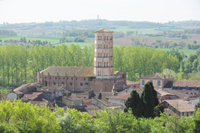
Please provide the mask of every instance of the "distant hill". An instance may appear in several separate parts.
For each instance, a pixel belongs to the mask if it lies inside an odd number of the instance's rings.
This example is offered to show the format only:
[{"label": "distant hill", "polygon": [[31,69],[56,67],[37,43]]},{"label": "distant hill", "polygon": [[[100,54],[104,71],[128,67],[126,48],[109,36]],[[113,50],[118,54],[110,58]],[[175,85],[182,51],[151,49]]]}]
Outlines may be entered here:
[{"label": "distant hill", "polygon": [[95,30],[104,28],[113,30],[122,27],[126,26],[129,30],[136,29],[143,29],[154,28],[155,30],[162,31],[171,31],[171,29],[175,29],[173,30],[179,29],[183,30],[183,28],[199,28],[200,26],[200,21],[196,21],[190,20],[192,21],[186,21],[174,22],[174,21],[166,23],[159,23],[143,21],[139,22],[140,21],[112,21],[100,19],[93,19],[95,20],[90,20],[74,21],[76,20],[70,21],[51,22],[39,23],[34,23],[36,22],[28,23],[21,23],[11,24],[7,23],[3,24],[0,24],[0,30],[11,30],[21,34],[27,34],[31,35],[32,33],[36,34],[41,33],[43,34],[48,33],[52,35],[60,36],[62,31],[76,30],[79,29],[90,29]]}]

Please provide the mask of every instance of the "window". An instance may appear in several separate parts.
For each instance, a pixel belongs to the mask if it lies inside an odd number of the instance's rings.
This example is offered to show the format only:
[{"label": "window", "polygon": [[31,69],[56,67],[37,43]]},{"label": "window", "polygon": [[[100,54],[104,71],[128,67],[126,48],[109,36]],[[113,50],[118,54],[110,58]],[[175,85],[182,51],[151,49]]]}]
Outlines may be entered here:
[{"label": "window", "polygon": [[72,86],[72,83],[70,81],[70,86]]},{"label": "window", "polygon": [[46,77],[45,78],[46,80]]},{"label": "window", "polygon": [[100,77],[101,75],[101,70],[100,72]]},{"label": "window", "polygon": [[56,82],[54,82],[53,85],[56,85]]},{"label": "window", "polygon": [[70,79],[73,80],[73,78]]},{"label": "window", "polygon": [[108,61],[107,63],[107,68],[108,66]]},{"label": "window", "polygon": [[50,78],[51,80],[51,77]]},{"label": "window", "polygon": [[107,35],[107,39],[108,41],[108,37]]},{"label": "window", "polygon": [[160,81],[158,81],[158,86],[160,86]]},{"label": "window", "polygon": [[77,81],[77,78],[76,79]]},{"label": "window", "polygon": [[64,77],[63,79],[65,79]]},{"label": "window", "polygon": [[152,82],[152,80],[149,81]]},{"label": "window", "polygon": [[102,40],[102,36],[98,36],[98,40]]},{"label": "window", "polygon": [[145,83],[144,79],[143,81],[142,79],[142,85],[146,84]]},{"label": "window", "polygon": [[83,83],[80,83],[80,86],[83,86]]},{"label": "window", "polygon": [[57,77],[54,78],[57,79]]},{"label": "window", "polygon": [[62,85],[64,85],[64,82],[62,82]]}]

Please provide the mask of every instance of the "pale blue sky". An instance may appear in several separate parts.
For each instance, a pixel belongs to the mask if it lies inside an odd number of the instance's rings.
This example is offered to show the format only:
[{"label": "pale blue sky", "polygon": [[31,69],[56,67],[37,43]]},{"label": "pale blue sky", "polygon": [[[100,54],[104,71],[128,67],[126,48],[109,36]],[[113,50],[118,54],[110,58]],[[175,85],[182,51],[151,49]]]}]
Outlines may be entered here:
[{"label": "pale blue sky", "polygon": [[98,14],[99,14],[100,19],[115,20],[143,21],[160,22],[176,21],[189,20],[200,20],[200,0],[97,0],[37,0],[0,0],[0,23],[1,25],[4,21],[10,23],[33,22],[39,22],[52,21],[56,22],[61,20],[65,20],[69,21],[73,20],[96,19]]}]

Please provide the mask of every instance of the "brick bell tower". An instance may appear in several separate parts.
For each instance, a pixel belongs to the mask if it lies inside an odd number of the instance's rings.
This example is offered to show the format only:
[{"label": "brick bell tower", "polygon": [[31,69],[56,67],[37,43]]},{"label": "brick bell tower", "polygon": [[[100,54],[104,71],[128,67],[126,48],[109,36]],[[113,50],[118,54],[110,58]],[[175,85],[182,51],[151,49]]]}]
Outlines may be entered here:
[{"label": "brick bell tower", "polygon": [[107,29],[103,29],[101,30],[95,31],[95,49],[94,66],[94,74],[95,74],[97,79],[109,79],[114,78],[114,70],[113,53],[113,31],[105,30]]}]

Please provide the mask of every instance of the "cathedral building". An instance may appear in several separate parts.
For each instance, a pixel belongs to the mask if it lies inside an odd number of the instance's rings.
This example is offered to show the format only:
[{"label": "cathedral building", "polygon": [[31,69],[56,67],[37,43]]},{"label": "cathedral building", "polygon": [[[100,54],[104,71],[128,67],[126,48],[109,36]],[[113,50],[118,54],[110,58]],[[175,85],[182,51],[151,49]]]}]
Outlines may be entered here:
[{"label": "cathedral building", "polygon": [[45,69],[37,73],[37,83],[41,84],[42,86],[55,87],[59,87],[61,86],[70,91],[77,92],[82,92],[88,90],[95,90],[93,91],[97,93],[100,92],[111,92],[114,86],[119,86],[123,87],[126,83],[126,73],[124,72],[114,71],[113,49],[113,31],[105,30],[107,29],[103,29],[95,32],[95,48],[94,67],[78,67],[52,66]]}]

